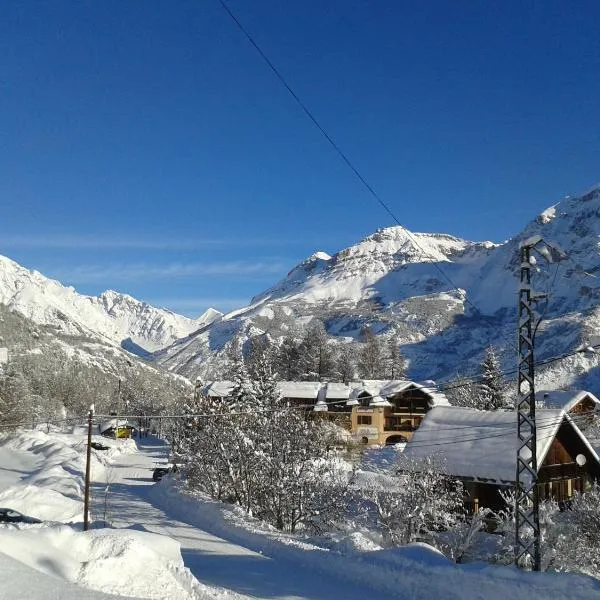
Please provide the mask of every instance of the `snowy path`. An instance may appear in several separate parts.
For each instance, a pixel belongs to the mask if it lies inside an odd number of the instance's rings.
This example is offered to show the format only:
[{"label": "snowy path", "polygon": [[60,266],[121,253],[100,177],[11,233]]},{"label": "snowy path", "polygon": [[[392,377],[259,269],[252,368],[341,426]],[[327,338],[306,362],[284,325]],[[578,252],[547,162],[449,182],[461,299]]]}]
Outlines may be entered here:
[{"label": "snowy path", "polygon": [[[144,452],[120,456],[113,469],[108,519],[114,527],[138,526],[148,531],[169,536],[178,540],[181,544],[182,555],[186,565],[200,582],[214,588],[215,596],[223,598],[259,598],[289,600],[329,600],[337,598],[348,600],[363,600],[374,596],[383,597],[372,589],[313,571],[307,576],[306,569],[290,560],[290,554],[266,556],[244,546],[217,536],[174,518],[152,504],[149,492],[152,486],[151,471],[156,462],[164,462],[164,448],[150,440],[140,447]],[[100,518],[103,508],[103,486],[96,486],[94,503],[96,518]]]}]

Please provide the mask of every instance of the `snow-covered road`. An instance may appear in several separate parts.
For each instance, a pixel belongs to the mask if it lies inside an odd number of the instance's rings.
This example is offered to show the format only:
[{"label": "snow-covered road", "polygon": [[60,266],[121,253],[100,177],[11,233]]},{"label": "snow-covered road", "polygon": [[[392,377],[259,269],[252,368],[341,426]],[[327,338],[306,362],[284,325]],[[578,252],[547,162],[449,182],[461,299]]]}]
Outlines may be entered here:
[{"label": "snow-covered road", "polygon": [[[250,598],[297,600],[362,600],[371,598],[409,600],[506,600],[532,600],[551,597],[557,600],[600,600],[600,581],[576,574],[530,573],[483,563],[456,565],[428,545],[417,544],[385,549],[364,548],[364,537],[359,531],[315,540],[283,534],[247,517],[239,508],[204,498],[194,498],[182,493],[170,478],[155,486],[150,476],[155,465],[166,461],[166,447],[151,437],[138,448],[130,441],[105,440],[110,449],[93,453],[93,530],[80,532],[83,507],[82,486],[85,457],[84,433],[23,431],[0,440],[0,504],[43,519],[40,525],[0,526],[0,600],[62,600],[68,598],[108,600],[106,593],[159,600],[240,600]],[[106,501],[106,519],[112,527],[102,528]],[[110,482],[110,494],[105,495],[106,479]]]},{"label": "snow-covered road", "polygon": [[[115,527],[125,527],[138,526],[147,531],[169,536],[179,541],[184,562],[199,581],[211,588],[217,598],[262,598],[288,600],[329,600],[337,598],[348,600],[364,600],[375,595],[375,590],[324,574],[312,572],[307,578],[305,568],[291,560],[288,552],[264,554],[257,552],[234,541],[225,539],[178,519],[162,510],[152,502],[152,470],[157,462],[165,462],[165,447],[150,439],[139,446],[143,452],[119,456],[109,476],[113,480],[108,503],[108,521]],[[100,518],[104,509],[104,486],[96,486],[94,505],[96,518]]]}]

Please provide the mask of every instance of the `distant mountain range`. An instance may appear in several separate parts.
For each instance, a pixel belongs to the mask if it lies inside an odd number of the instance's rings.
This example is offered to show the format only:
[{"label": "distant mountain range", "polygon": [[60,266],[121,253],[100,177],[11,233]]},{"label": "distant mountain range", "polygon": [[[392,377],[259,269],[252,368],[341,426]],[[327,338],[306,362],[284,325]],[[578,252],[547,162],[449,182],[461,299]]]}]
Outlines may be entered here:
[{"label": "distant mountain range", "polygon": [[[504,243],[471,242],[446,234],[412,233],[401,227],[384,228],[332,256],[318,251],[292,269],[286,277],[251,300],[250,306],[224,315],[212,309],[195,320],[143,303],[127,295],[109,291],[97,297],[88,297],[0,256],[0,302],[34,321],[66,334],[92,337],[148,357],[160,366],[191,378],[214,373],[233,337],[244,339],[265,333],[274,338],[287,335],[314,319],[321,320],[334,341],[347,344],[360,338],[361,330],[367,325],[381,337],[396,336],[409,363],[410,378],[446,380],[458,373],[474,376],[486,346],[498,346],[505,370],[516,368],[516,305],[518,281],[518,248],[521,240],[537,234],[559,245],[569,255],[566,261],[550,266],[541,265],[533,280],[537,290],[551,294],[547,307],[539,306],[544,315],[536,340],[536,356],[539,362],[600,341],[600,185],[581,196],[568,198],[542,212],[518,234]],[[539,384],[545,387],[585,387],[600,392],[600,361],[593,355],[576,354],[540,369]]]},{"label": "distant mountain range", "polygon": [[51,327],[61,334],[91,337],[106,343],[118,345],[139,354],[146,354],[167,346],[179,339],[221,318],[222,313],[210,308],[197,319],[191,319],[161,308],[156,308],[125,294],[109,291],[97,296],[80,295],[71,287],[66,287],[36,271],[25,269],[10,259],[0,256],[0,303],[18,312],[35,323]]},{"label": "distant mountain range", "polygon": [[[600,340],[600,186],[579,197],[567,198],[544,211],[518,234],[504,243],[472,242],[444,234],[412,233],[401,227],[384,228],[332,256],[318,251],[292,269],[286,277],[253,299],[248,307],[231,313],[155,354],[156,361],[170,370],[192,377],[210,372],[220,361],[219,357],[233,336],[250,337],[264,332],[276,338],[313,319],[321,319],[332,338],[344,343],[358,339],[364,326],[369,326],[380,336],[397,336],[409,361],[409,375],[415,379],[447,380],[456,374],[476,375],[485,348],[491,344],[498,346],[505,370],[516,368],[516,306],[518,282],[518,250],[520,241],[536,233],[559,245],[569,255],[567,261],[550,266],[541,265],[533,281],[539,290],[551,294],[547,307],[539,306],[545,317],[536,336],[537,360],[557,356]],[[547,387],[587,386],[600,389],[597,357],[578,354],[541,368],[539,383]]]}]

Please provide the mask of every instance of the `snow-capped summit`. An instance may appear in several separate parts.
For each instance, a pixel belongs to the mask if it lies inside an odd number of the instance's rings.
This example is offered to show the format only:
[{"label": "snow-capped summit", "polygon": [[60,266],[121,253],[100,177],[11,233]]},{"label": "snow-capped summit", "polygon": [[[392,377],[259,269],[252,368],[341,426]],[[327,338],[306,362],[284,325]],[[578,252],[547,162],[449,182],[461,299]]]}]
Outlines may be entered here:
[{"label": "snow-capped summit", "polygon": [[[470,242],[451,235],[435,233],[413,233],[400,226],[383,228],[331,256],[317,252],[291,269],[287,276],[254,298],[248,307],[238,310],[173,347],[162,351],[156,359],[173,371],[195,375],[219,362],[219,355],[233,336],[247,336],[266,331],[271,337],[282,336],[298,325],[317,319],[324,323],[329,334],[338,339],[359,338],[361,330],[366,324],[384,336],[393,333],[402,341],[402,350],[409,360],[411,378],[444,380],[459,372],[465,374],[476,372],[483,351],[490,343],[497,346],[507,368],[514,368],[519,243],[536,234],[565,250],[569,259],[535,274],[535,284],[539,292],[550,292],[550,301],[538,333],[536,350],[540,359],[571,351],[574,347],[597,342],[600,323],[600,185],[577,197],[568,197],[544,211],[527,225],[522,232],[504,243]],[[578,355],[576,368],[568,370],[554,362],[541,377],[544,385],[572,385],[593,389],[594,366]]]},{"label": "snow-capped summit", "polygon": [[[489,250],[496,246],[489,242],[475,243],[445,234],[412,233],[400,226],[381,229],[366,237],[362,241],[339,252],[332,257],[321,252],[316,253],[292,269],[285,278],[261,294],[252,299],[251,304],[283,298],[290,298],[307,303],[338,303],[359,302],[385,293],[386,301],[396,301],[400,298],[417,294],[420,286],[423,293],[430,293],[432,283],[429,278],[421,287],[416,279],[420,275],[411,270],[402,275],[398,273],[405,267],[431,263],[468,263],[487,257]],[[408,284],[411,290],[402,292],[401,288]],[[384,280],[385,276],[392,277],[394,283]]]},{"label": "snow-capped summit", "polygon": [[202,327],[210,324],[218,320],[223,317],[223,313],[213,308],[208,308],[202,315],[194,320],[198,327]]},{"label": "snow-capped summit", "polygon": [[0,303],[22,314],[36,323],[50,326],[65,334],[91,336],[116,345],[128,343],[150,352],[160,349],[218,319],[223,315],[218,311],[210,309],[197,319],[191,319],[166,309],[157,308],[128,295],[109,290],[96,297],[78,294],[73,288],[64,286],[57,281],[47,278],[37,271],[31,271],[0,255]]}]

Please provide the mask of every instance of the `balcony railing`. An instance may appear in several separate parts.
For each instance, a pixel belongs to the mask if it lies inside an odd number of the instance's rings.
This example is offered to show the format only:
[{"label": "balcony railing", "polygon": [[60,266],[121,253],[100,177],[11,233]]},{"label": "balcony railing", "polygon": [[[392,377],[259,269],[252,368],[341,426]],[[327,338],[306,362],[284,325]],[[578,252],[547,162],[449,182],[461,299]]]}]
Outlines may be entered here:
[{"label": "balcony railing", "polygon": [[384,431],[407,431],[411,432],[416,430],[419,427],[408,424],[394,424],[384,423]]}]

